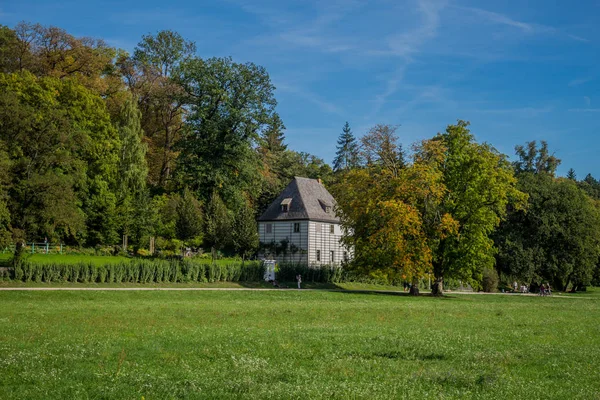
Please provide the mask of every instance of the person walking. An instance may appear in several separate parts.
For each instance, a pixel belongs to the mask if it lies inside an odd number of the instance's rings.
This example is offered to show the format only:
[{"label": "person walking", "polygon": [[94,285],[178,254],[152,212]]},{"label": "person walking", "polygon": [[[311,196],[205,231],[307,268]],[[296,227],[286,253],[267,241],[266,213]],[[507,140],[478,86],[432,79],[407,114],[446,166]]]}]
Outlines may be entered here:
[{"label": "person walking", "polygon": [[302,278],[300,274],[299,273],[296,277],[297,282],[298,286],[298,289],[301,289]]}]

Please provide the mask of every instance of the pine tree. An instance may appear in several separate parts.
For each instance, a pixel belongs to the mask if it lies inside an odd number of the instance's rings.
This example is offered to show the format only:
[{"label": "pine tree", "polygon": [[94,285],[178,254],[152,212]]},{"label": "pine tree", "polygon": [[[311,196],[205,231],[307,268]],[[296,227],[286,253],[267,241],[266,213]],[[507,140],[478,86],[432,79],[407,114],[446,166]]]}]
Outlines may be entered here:
[{"label": "pine tree", "polygon": [[348,122],[346,122],[343,128],[343,130],[337,141],[337,149],[333,167],[334,171],[347,170],[359,166],[360,162],[358,144],[351,130]]},{"label": "pine tree", "polygon": [[571,167],[567,173],[567,178],[571,180],[576,181],[576,174],[574,169],[572,168]]}]

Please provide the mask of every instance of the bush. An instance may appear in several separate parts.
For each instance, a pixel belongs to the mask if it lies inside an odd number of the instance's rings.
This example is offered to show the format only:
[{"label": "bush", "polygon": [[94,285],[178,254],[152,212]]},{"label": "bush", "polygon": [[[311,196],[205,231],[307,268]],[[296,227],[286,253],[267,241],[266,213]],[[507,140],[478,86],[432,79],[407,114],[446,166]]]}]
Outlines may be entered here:
[{"label": "bush", "polygon": [[484,268],[483,273],[482,285],[485,292],[497,292],[498,288],[499,278],[497,271],[493,268]]},{"label": "bush", "polygon": [[[147,258],[137,258],[128,263],[120,262],[99,265],[88,263],[71,264],[51,263],[37,264],[22,260],[14,265],[14,280],[28,282],[47,282],[120,283],[139,283],[143,284],[154,283],[203,282],[259,282],[263,280],[265,268],[262,262],[237,260],[213,262],[200,257],[192,258],[166,260]],[[304,282],[334,283],[351,281],[369,283],[378,283],[371,277],[358,276],[338,266],[308,266],[300,264],[284,263],[278,265],[277,276],[278,281],[295,281],[296,275],[301,274]]]}]

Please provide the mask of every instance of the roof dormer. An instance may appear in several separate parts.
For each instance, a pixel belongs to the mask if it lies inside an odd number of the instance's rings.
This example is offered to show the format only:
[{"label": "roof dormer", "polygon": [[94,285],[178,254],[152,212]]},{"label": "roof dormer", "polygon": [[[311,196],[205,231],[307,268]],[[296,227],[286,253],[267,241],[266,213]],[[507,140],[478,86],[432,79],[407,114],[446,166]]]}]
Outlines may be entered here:
[{"label": "roof dormer", "polygon": [[320,199],[318,200],[324,212],[329,213],[331,213],[332,208],[332,204],[324,200]]},{"label": "roof dormer", "polygon": [[281,210],[282,212],[287,213],[289,210],[290,205],[292,201],[292,198],[284,198],[280,204]]}]

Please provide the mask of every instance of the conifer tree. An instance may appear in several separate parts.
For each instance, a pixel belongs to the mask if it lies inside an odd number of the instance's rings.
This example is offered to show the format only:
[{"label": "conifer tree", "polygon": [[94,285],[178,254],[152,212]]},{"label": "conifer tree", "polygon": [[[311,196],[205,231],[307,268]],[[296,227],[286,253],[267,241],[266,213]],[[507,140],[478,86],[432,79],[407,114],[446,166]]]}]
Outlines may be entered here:
[{"label": "conifer tree", "polygon": [[359,151],[358,144],[351,130],[349,123],[346,122],[340,135],[337,142],[337,149],[333,167],[334,171],[342,171],[357,167],[360,163],[359,156]]}]

